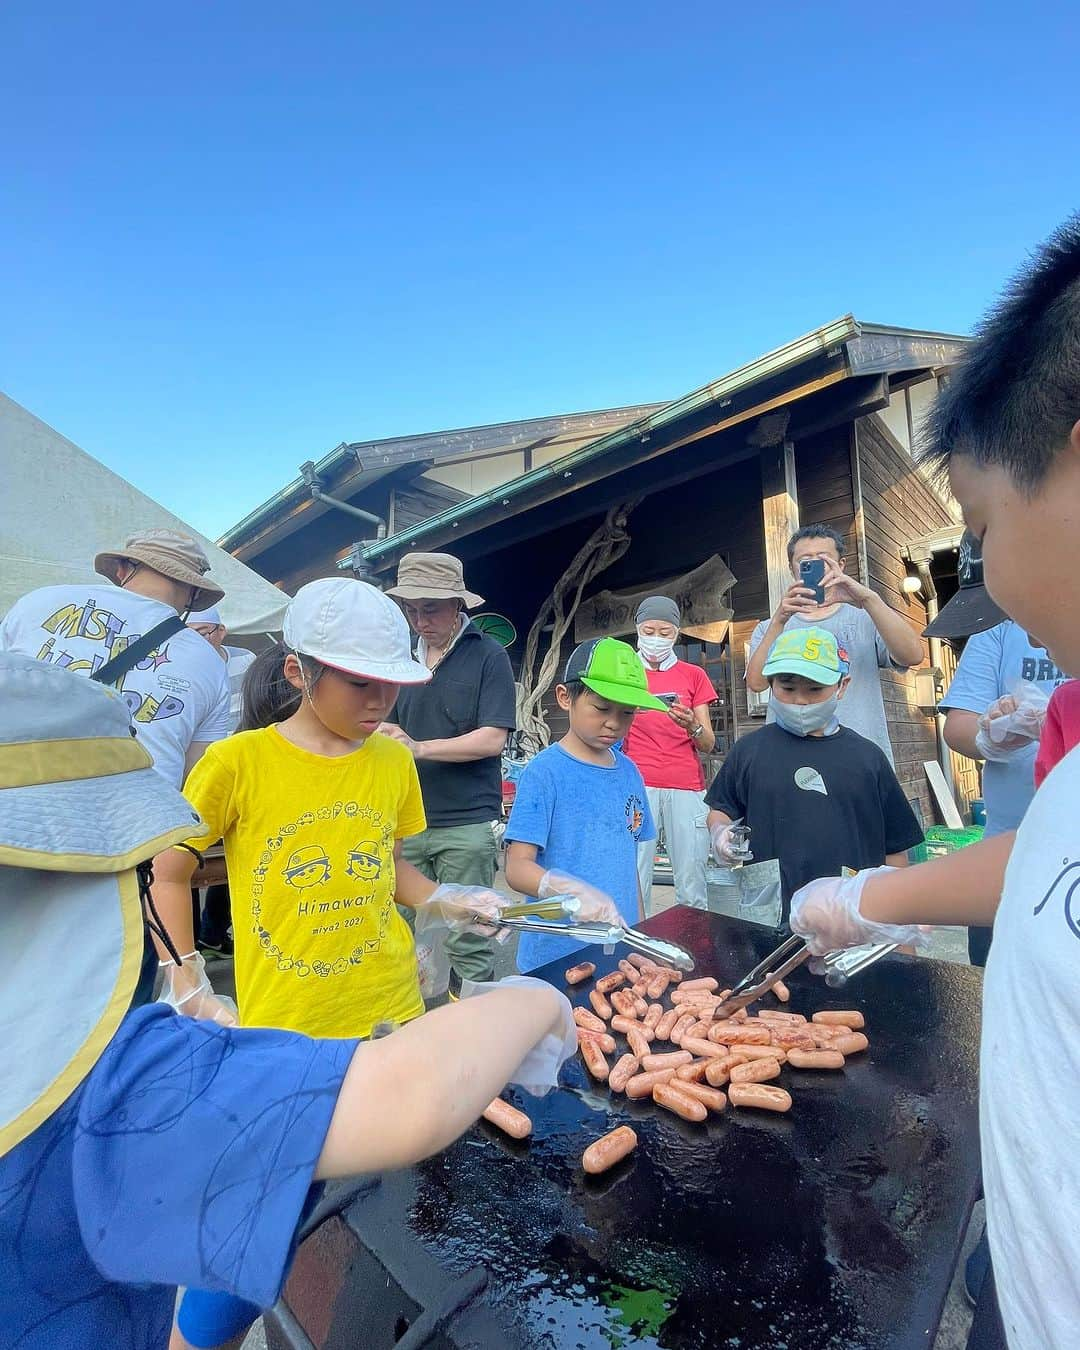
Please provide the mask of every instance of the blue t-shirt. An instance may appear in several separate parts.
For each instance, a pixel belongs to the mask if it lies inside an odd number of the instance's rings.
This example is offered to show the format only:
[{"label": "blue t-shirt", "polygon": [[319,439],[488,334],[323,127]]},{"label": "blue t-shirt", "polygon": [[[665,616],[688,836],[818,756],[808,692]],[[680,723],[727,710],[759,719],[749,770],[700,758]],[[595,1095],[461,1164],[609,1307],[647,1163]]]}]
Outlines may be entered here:
[{"label": "blue t-shirt", "polygon": [[232,1292],[264,1308],[273,1305],[289,1267],[295,1235],[355,1041],[320,1041],[276,1030],[227,1029],[178,1015],[158,1003],[130,1013],[84,1083],[48,1120],[0,1160],[0,1341],[9,1350],[161,1350],[168,1342],[177,1285]]},{"label": "blue t-shirt", "polygon": [[[583,763],[558,744],[548,747],[527,765],[519,781],[505,839],[537,845],[537,863],[546,869],[558,869],[588,882],[612,897],[625,920],[632,925],[638,920],[637,843],[657,837],[642,777],[636,766],[623,754],[613,750],[610,765]],[[531,970],[579,950],[583,944],[568,938],[525,932],[520,937],[517,960],[519,971]]]},{"label": "blue t-shirt", "polygon": [[[1023,681],[1035,683],[1049,695],[1066,678],[1043,649],[1032,645],[1023,629],[1010,620],[969,638],[942,704],[942,709],[957,709],[982,714],[999,698],[1011,693]],[[1034,741],[1029,749],[1017,752],[1006,761],[986,761],[983,770],[983,791],[987,814],[986,837],[1017,829],[1034,795],[1034,767],[1038,746]]]}]

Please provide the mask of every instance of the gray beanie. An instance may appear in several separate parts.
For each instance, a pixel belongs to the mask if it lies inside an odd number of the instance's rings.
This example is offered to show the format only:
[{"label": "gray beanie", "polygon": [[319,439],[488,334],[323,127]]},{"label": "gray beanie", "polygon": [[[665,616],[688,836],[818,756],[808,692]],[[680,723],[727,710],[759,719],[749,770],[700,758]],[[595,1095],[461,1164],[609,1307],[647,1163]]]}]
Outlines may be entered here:
[{"label": "gray beanie", "polygon": [[648,620],[656,620],[670,623],[676,627],[680,628],[680,611],[674,600],[664,596],[652,596],[642,601],[637,610],[635,618],[635,625],[639,626]]}]

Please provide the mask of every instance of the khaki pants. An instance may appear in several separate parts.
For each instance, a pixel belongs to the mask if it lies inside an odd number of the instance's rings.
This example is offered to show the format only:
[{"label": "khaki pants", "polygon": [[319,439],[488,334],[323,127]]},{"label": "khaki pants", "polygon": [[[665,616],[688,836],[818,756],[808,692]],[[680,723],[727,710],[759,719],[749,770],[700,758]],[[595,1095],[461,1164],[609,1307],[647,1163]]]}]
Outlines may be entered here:
[{"label": "khaki pants", "polygon": [[[458,826],[430,828],[403,841],[403,858],[436,882],[489,887],[493,886],[497,865],[497,847],[491,823],[483,822]],[[494,961],[494,940],[478,934],[463,932],[447,934],[446,949],[453,969],[462,979],[485,980],[491,977]],[[412,922],[412,911],[403,908],[402,913]]]}]

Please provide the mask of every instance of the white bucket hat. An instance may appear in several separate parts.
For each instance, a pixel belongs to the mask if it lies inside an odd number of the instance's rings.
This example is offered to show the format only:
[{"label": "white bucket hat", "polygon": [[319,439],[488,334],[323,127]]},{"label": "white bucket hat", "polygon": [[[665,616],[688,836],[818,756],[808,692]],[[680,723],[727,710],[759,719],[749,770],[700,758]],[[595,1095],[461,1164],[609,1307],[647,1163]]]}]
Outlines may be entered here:
[{"label": "white bucket hat", "polygon": [[0,1075],[0,1157],[29,1135],[72,1094],[97,1061],[127,1011],[138,980],[144,944],[144,923],[136,865],[170,846],[200,834],[205,829],[193,807],[154,770],[149,754],[133,737],[128,706],[116,692],[75,673],[13,653],[0,653],[0,949],[6,956],[0,991],[0,1044],[13,1048]]},{"label": "white bucket hat", "polygon": [[431,671],[411,656],[410,630],[398,606],[375,587],[354,579],[330,578],[313,581],[300,588],[288,607],[283,623],[283,639],[289,648],[340,671],[398,684],[419,684],[431,680]]}]

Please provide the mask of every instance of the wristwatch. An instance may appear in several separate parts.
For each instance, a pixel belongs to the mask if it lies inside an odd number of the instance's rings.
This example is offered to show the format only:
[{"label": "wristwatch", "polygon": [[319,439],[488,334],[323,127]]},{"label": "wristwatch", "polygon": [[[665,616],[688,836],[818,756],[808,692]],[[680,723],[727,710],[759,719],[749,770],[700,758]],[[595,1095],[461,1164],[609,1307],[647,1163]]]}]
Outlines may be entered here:
[{"label": "wristwatch", "polygon": [[690,730],[689,734],[692,739],[697,739],[704,731],[702,724],[695,722],[694,727]]}]

